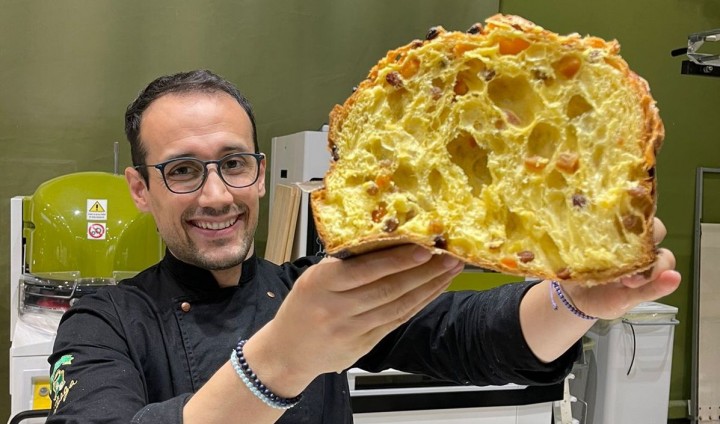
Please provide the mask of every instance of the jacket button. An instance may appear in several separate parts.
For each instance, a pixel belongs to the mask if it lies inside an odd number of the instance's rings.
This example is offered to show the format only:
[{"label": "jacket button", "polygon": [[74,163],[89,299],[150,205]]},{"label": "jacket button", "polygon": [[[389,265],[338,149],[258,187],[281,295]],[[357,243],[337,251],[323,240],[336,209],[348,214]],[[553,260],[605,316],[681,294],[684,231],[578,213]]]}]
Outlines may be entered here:
[{"label": "jacket button", "polygon": [[191,308],[191,306],[189,302],[183,302],[181,305],[181,310],[184,312],[189,312]]},{"label": "jacket button", "polygon": [[276,295],[271,291],[269,291],[266,293],[268,297],[273,298],[275,298]]}]

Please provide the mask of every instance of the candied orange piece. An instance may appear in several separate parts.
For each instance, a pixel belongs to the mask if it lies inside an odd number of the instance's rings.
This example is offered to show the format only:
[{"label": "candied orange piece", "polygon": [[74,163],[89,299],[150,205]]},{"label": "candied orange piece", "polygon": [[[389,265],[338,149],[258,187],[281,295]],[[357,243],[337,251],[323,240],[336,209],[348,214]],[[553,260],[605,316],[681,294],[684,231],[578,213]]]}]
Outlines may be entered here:
[{"label": "candied orange piece", "polygon": [[429,225],[428,230],[429,234],[442,234],[444,230],[444,226],[443,223],[436,220],[432,220]]},{"label": "candied orange piece", "polygon": [[512,258],[507,257],[500,260],[500,263],[505,266],[511,269],[516,269],[517,267],[517,262],[516,260]]},{"label": "candied orange piece", "polygon": [[399,72],[404,79],[408,79],[414,75],[418,72],[420,63],[419,59],[415,58],[410,58],[405,60],[402,65]]},{"label": "candied orange piece", "polygon": [[531,171],[535,171],[535,172],[543,170],[547,164],[547,160],[539,156],[534,156],[530,157],[526,157],[524,160],[524,165],[527,170]]},{"label": "candied orange piece", "polygon": [[564,152],[560,153],[557,159],[556,166],[558,169],[568,174],[572,174],[576,172],[579,167],[579,157],[577,153],[571,152]]},{"label": "candied orange piece", "polygon": [[575,76],[578,72],[581,65],[581,61],[578,57],[570,55],[572,56],[566,56],[554,63],[553,67],[557,73],[563,75],[565,78],[570,79]]},{"label": "candied orange piece", "polygon": [[530,46],[529,42],[521,38],[504,38],[499,40],[499,53],[503,55],[515,55],[521,52],[526,49]]},{"label": "candied orange piece", "polygon": [[375,183],[378,188],[382,190],[387,188],[390,184],[391,178],[391,176],[387,174],[382,174],[375,178]]},{"label": "candied orange piece", "polygon": [[456,57],[460,57],[461,56],[466,52],[475,49],[475,46],[471,44],[463,43],[457,43],[453,48],[453,53]]}]

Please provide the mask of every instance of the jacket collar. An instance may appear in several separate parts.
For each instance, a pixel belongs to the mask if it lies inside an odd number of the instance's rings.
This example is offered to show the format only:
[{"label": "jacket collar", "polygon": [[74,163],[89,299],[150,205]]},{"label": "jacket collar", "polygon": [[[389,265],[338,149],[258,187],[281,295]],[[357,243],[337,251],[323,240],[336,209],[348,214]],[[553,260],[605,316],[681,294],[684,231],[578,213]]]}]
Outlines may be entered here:
[{"label": "jacket collar", "polygon": [[[184,262],[174,256],[170,251],[166,249],[165,256],[160,264],[162,268],[168,271],[180,285],[193,289],[198,289],[202,291],[211,291],[222,290],[210,271]],[[250,281],[255,277],[258,259],[254,253],[248,258],[246,258],[242,265],[241,275],[238,284],[241,285]]]}]

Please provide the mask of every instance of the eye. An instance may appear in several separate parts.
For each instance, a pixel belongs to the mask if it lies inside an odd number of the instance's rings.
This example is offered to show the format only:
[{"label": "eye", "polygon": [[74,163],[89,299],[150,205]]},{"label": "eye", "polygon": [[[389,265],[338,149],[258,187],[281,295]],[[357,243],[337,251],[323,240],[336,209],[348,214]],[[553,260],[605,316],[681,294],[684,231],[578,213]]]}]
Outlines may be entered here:
[{"label": "eye", "polygon": [[165,168],[165,176],[170,179],[175,180],[183,180],[192,179],[203,175],[203,167],[202,162],[190,160],[181,160],[168,163]]},{"label": "eye", "polygon": [[230,159],[223,163],[225,169],[231,169],[236,168],[243,167],[245,166],[240,159]]},{"label": "eye", "polygon": [[222,163],[222,168],[224,172],[231,173],[239,173],[247,171],[251,166],[251,162],[249,162],[252,158],[248,156],[244,155],[233,155],[226,158]]}]

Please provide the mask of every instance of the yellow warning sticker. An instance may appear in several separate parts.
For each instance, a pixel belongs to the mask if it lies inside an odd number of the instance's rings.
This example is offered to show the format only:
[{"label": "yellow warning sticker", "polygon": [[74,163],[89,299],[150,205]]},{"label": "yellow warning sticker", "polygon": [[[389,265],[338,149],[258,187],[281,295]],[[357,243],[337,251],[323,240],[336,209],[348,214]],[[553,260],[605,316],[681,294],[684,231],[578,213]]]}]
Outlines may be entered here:
[{"label": "yellow warning sticker", "polygon": [[101,213],[105,212],[105,210],[102,206],[99,201],[96,201],[90,209],[89,211],[92,212]]},{"label": "yellow warning sticker", "polygon": [[107,199],[87,199],[87,209],[86,207],[87,215],[87,220],[107,221],[107,212],[108,210]]}]

